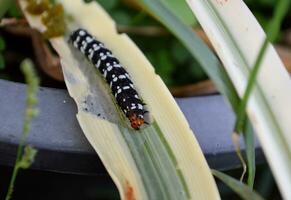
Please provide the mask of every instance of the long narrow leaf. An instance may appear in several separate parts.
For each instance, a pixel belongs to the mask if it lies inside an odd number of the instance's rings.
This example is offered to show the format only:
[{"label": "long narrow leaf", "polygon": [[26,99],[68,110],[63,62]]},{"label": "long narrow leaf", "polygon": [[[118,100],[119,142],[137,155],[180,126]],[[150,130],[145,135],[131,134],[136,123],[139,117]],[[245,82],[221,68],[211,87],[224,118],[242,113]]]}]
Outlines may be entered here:
[{"label": "long narrow leaf", "polygon": [[[60,56],[67,87],[70,94],[76,102],[78,109],[77,118],[85,135],[98,154],[119,190],[122,199],[220,199],[214,180],[201,150],[182,113],[164,84],[145,57],[125,34],[117,34],[115,24],[105,11],[96,3],[85,4],[82,0],[61,0],[66,16],[71,16],[67,24],[68,29],[64,37],[56,38],[49,40]],[[91,63],[68,42],[68,35],[77,28],[84,28],[105,44],[120,61],[128,72],[140,95],[148,107],[153,120],[150,124],[140,131],[133,130],[127,125],[127,121],[113,99],[110,89]],[[26,13],[26,17],[31,25],[41,31],[45,29],[39,19]],[[25,1],[21,1],[21,5],[25,9]]]},{"label": "long narrow leaf", "polygon": [[256,168],[255,157],[255,149],[254,134],[253,129],[249,120],[250,119],[246,119],[248,120],[245,124],[244,130],[243,131],[244,137],[245,149],[247,160],[247,166],[248,170],[247,171],[248,175],[247,180],[248,186],[251,188],[253,188],[255,179]]},{"label": "long narrow leaf", "polygon": [[[168,9],[164,5],[162,0],[139,0],[147,9],[149,11],[169,29],[185,46],[191,53],[200,64],[203,69],[214,82],[221,93],[226,96],[232,107],[232,108],[236,113],[238,105],[240,101],[238,96],[229,78],[224,69],[214,55],[209,49],[195,34],[190,27],[184,25],[187,23],[184,20],[183,22]],[[255,170],[255,150],[253,145],[254,141],[250,141],[253,137],[253,131],[250,124],[249,120],[246,120],[246,124],[249,128],[245,130],[248,131],[247,135],[249,136],[248,139],[244,139],[247,141],[246,146],[248,152],[247,156],[248,174],[249,185],[252,186],[254,178]],[[178,0],[175,1],[179,2]]]},{"label": "long narrow leaf", "polygon": [[[239,132],[245,121],[245,109],[250,95],[256,80],[259,69],[268,44],[267,39],[266,39],[263,44],[255,63],[248,81],[244,95],[240,103],[237,115],[236,124],[234,131]],[[274,41],[278,34],[283,19],[287,12],[289,8],[290,0],[282,0],[277,3],[275,10],[274,15],[268,27],[267,34],[270,41]],[[248,179],[248,183],[250,187],[253,187],[254,181],[254,172],[255,167],[254,163],[250,162],[256,158],[253,153],[254,145],[254,138],[252,134],[248,130],[251,128],[248,123],[245,126],[244,136],[246,147],[246,152],[248,163],[249,168]]]},{"label": "long narrow leaf", "polygon": [[[277,54],[271,44],[268,44],[266,53],[253,91],[250,97],[247,107],[247,113],[255,129],[283,196],[287,199],[291,199],[290,185],[291,187],[291,125],[290,121],[291,117],[291,109],[289,105],[291,101],[291,81],[287,72]],[[189,0],[188,2],[214,46],[240,96],[244,94],[250,72],[255,61],[262,44],[265,40],[266,36],[256,20],[242,0],[225,1],[205,0],[197,0],[193,1]]]},{"label": "long narrow leaf", "polygon": [[215,176],[223,182],[240,196],[242,199],[247,200],[263,200],[263,199],[260,195],[253,191],[248,186],[237,180],[223,173],[216,170],[212,170],[213,175]]}]

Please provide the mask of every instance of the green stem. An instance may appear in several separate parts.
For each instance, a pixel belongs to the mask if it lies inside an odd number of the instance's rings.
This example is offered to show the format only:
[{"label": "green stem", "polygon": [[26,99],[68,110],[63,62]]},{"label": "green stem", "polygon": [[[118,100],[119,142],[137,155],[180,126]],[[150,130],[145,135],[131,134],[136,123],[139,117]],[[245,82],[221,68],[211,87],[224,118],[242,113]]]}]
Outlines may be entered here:
[{"label": "green stem", "polygon": [[246,149],[247,166],[248,168],[247,172],[248,172],[247,182],[249,187],[253,189],[255,176],[256,171],[255,158],[255,151],[254,136],[252,127],[249,120],[247,118],[247,122],[245,124],[243,132],[244,134],[244,141]]},{"label": "green stem", "polygon": [[263,59],[264,54],[267,48],[268,44],[269,43],[267,38],[266,38],[261,48],[257,58],[254,66],[250,74],[250,75],[245,92],[243,99],[242,99],[237,112],[237,118],[234,130],[238,133],[242,132],[244,126],[245,118],[245,112],[246,106],[248,102],[249,97],[254,86],[256,81],[255,81],[260,67]]},{"label": "green stem", "polygon": [[282,0],[280,1],[279,1],[275,9],[273,17],[268,26],[267,31],[267,36],[265,40],[264,41],[251,72],[243,98],[240,103],[237,113],[237,118],[234,131],[238,133],[243,131],[243,129],[245,118],[245,111],[249,97],[254,86],[257,75],[263,59],[263,57],[268,45],[268,37],[270,41],[274,41],[277,36],[279,32],[282,21],[287,13],[289,8],[290,0]]},{"label": "green stem", "polygon": [[10,200],[12,195],[13,191],[14,184],[19,170],[21,168],[20,164],[23,153],[25,139],[29,133],[31,120],[37,115],[36,109],[34,108],[37,103],[37,99],[36,94],[38,88],[39,82],[39,81],[34,71],[33,67],[33,63],[29,60],[24,60],[21,65],[21,69],[25,76],[25,79],[28,85],[27,86],[27,91],[26,108],[22,130],[20,137],[20,139],[17,151],[16,159],[8,189],[5,199],[6,200]]},{"label": "green stem", "polygon": [[15,164],[13,170],[12,176],[9,184],[8,191],[6,195],[6,196],[5,200],[10,200],[13,192],[13,187],[19,170],[18,163],[20,161],[23,150],[23,143],[24,142],[20,143],[18,147],[16,159]]},{"label": "green stem", "polygon": [[[245,110],[252,90],[255,84],[257,75],[259,71],[264,55],[269,43],[268,40],[273,41],[275,40],[279,32],[281,25],[283,19],[287,12],[289,8],[290,0],[280,0],[276,6],[273,17],[268,26],[267,31],[267,36],[263,43],[254,65],[251,71],[245,92],[237,110],[237,117],[234,129],[234,133],[240,133],[244,132],[244,138],[246,147],[252,148],[252,150],[246,149],[248,166],[249,167],[248,174],[248,184],[250,188],[253,188],[255,173],[255,167],[254,146],[253,135],[249,133],[251,132],[251,127],[248,127],[246,115]],[[245,130],[249,129],[249,131]]]}]

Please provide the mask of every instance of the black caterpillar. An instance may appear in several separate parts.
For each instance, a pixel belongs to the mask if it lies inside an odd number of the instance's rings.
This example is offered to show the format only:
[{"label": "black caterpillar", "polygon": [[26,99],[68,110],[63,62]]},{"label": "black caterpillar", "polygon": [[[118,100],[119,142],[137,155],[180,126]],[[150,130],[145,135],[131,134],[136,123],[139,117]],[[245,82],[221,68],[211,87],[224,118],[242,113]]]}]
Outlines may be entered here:
[{"label": "black caterpillar", "polygon": [[137,130],[145,123],[144,114],[147,112],[144,107],[144,104],[140,98],[127,72],[122,66],[117,58],[113,56],[111,51],[104,47],[104,44],[98,41],[84,29],[78,29],[71,34],[70,39],[73,44],[73,46],[81,51],[101,73],[109,85],[114,96],[119,106],[126,116],[130,121],[131,127]]}]

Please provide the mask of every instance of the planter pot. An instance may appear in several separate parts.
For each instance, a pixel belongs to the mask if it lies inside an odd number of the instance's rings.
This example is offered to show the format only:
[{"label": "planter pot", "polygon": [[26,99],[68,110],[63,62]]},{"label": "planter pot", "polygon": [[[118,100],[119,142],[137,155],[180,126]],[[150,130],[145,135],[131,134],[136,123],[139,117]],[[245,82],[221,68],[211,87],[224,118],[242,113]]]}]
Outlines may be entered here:
[{"label": "planter pot", "polygon": [[[31,167],[35,169],[57,171],[71,173],[100,174],[106,173],[105,169],[98,157],[87,141],[78,124],[76,117],[77,110],[74,101],[71,99],[66,90],[41,87],[38,94],[40,115],[31,123],[31,131],[26,139],[26,143],[31,145],[38,149],[38,153],[35,162]],[[234,116],[232,112],[225,102],[222,96],[218,95],[184,98],[176,98],[177,102],[195,133],[197,139],[211,168],[220,169],[229,169],[239,167],[240,163],[235,153],[231,138],[231,134],[234,122]],[[0,165],[4,165],[13,166],[23,121],[23,112],[25,107],[26,89],[26,85],[9,81],[0,80],[0,89],[2,92],[0,99]],[[264,160],[263,154],[259,146],[258,142],[256,142],[256,157],[259,162]],[[245,146],[242,145],[242,151]]]}]

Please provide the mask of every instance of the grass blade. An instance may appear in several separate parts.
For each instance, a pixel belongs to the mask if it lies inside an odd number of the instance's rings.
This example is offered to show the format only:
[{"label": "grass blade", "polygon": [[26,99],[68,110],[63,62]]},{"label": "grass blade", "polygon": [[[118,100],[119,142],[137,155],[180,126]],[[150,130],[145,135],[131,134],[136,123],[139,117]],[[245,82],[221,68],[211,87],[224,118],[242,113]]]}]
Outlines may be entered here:
[{"label": "grass blade", "polygon": [[265,39],[261,48],[258,55],[253,68],[252,69],[244,95],[240,103],[239,107],[235,126],[234,131],[239,132],[241,132],[243,126],[245,115],[246,106],[250,96],[252,90],[255,84],[259,70],[260,67],[266,50],[267,49],[268,41],[274,41],[278,34],[281,26],[282,21],[285,15],[286,15],[289,8],[290,1],[288,0],[282,0],[277,3],[277,4],[274,15],[271,21],[268,26],[267,35],[269,37],[269,40],[267,38]]},{"label": "grass blade", "polygon": [[[255,83],[260,66],[268,44],[268,40],[266,39],[263,44],[250,75],[246,89],[243,97],[240,103],[236,121],[234,131],[238,133],[241,131],[244,132],[244,139],[246,146],[246,152],[249,171],[248,174],[248,178],[247,182],[252,189],[254,182],[255,170],[255,166],[254,159],[255,161],[254,150],[254,138],[250,131],[251,127],[247,124],[244,124],[245,120],[245,114],[246,106]],[[282,21],[288,10],[290,2],[289,0],[281,0],[277,4],[274,15],[268,27],[267,34],[270,41],[274,41],[278,34],[281,26]],[[247,127],[242,131],[242,126]]]},{"label": "grass blade", "polygon": [[254,184],[256,170],[255,155],[255,149],[254,138],[254,134],[253,129],[249,120],[246,121],[244,129],[243,132],[245,146],[247,165],[248,170],[247,171],[248,175],[247,179],[247,183],[250,188],[253,188]]},{"label": "grass blade", "polygon": [[195,17],[192,12],[189,8],[186,2],[186,1],[168,0],[162,0],[161,2],[170,10],[182,21],[187,25],[191,26],[195,26],[199,24],[198,23]]},{"label": "grass blade", "polygon": [[247,200],[263,200],[263,199],[259,194],[255,192],[246,185],[239,181],[223,173],[216,170],[212,170],[212,174],[223,182],[240,196],[242,199]]}]

